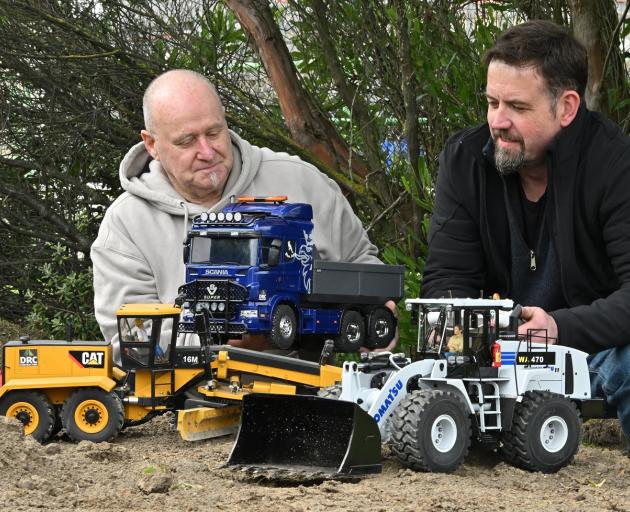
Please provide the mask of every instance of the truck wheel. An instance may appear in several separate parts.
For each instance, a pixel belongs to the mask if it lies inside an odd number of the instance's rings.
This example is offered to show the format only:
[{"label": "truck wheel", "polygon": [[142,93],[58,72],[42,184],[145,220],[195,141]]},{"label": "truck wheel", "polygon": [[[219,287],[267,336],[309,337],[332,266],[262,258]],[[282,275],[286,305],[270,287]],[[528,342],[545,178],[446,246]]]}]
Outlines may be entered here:
[{"label": "truck wheel", "polygon": [[0,414],[9,417],[13,417],[20,421],[24,426],[24,435],[30,435],[41,443],[45,442],[51,437],[56,420],[56,412],[54,407],[43,393],[32,391],[15,391],[5,396],[0,402]]},{"label": "truck wheel", "polygon": [[369,318],[367,345],[370,348],[382,348],[386,347],[394,337],[396,328],[396,319],[390,310],[384,307],[380,307],[373,310]]},{"label": "truck wheel", "polygon": [[116,394],[106,392],[98,388],[81,388],[74,392],[66,401],[63,406],[61,415],[64,428],[69,437],[76,441],[86,440],[94,442],[108,441],[114,438],[122,429],[124,417],[122,401]]},{"label": "truck wheel", "polygon": [[456,470],[466,457],[471,441],[471,424],[469,414],[463,401],[453,392],[437,390],[423,390],[410,392],[393,412],[392,450],[403,465],[415,470],[447,473]]},{"label": "truck wheel", "polygon": [[341,324],[340,332],[335,341],[335,347],[338,351],[345,352],[356,352],[364,344],[365,338],[365,323],[363,317],[359,312],[351,310],[346,310],[343,314]]},{"label": "truck wheel", "polygon": [[296,338],[296,318],[295,313],[291,307],[285,304],[282,304],[277,306],[272,319],[272,328],[270,336],[270,343],[276,348],[285,350],[291,348]]},{"label": "truck wheel", "polygon": [[509,462],[524,469],[546,473],[553,473],[570,463],[577,452],[581,441],[581,418],[576,406],[572,401],[561,395],[546,391],[529,391],[524,394],[522,401],[516,404],[511,431],[502,433],[502,451]]},{"label": "truck wheel", "polygon": [[335,385],[323,388],[318,391],[317,395],[322,398],[328,398],[338,400],[341,394],[342,390],[341,385],[337,384]]}]

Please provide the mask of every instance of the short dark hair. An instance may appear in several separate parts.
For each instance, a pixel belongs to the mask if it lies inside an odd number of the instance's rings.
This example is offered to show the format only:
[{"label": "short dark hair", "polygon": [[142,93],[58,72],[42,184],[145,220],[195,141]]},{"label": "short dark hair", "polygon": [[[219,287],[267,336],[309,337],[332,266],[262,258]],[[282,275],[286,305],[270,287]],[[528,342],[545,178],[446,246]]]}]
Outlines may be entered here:
[{"label": "short dark hair", "polygon": [[523,67],[534,66],[545,82],[553,99],[555,99],[566,90],[575,90],[583,99],[588,77],[588,62],[586,50],[578,41],[563,28],[553,22],[544,20],[533,20],[512,27],[502,33],[491,48],[487,50],[484,56],[484,61],[487,67],[494,60],[500,61],[512,66]]}]

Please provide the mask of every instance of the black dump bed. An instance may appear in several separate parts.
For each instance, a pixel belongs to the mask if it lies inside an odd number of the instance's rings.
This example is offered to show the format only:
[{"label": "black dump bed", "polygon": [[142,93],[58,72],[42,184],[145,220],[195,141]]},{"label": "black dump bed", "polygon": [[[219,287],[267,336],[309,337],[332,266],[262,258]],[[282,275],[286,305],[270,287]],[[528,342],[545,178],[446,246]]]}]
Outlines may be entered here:
[{"label": "black dump bed", "polygon": [[397,302],[404,296],[404,275],[405,267],[399,265],[367,264],[313,260],[313,274],[312,293],[304,298],[310,302],[329,302],[348,304],[382,304],[391,299]]}]

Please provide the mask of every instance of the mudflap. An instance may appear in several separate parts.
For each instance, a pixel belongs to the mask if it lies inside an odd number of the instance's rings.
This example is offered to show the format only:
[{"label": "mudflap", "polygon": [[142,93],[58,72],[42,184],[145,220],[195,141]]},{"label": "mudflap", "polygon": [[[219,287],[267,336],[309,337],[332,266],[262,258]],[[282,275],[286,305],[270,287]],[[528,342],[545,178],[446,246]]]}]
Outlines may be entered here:
[{"label": "mudflap", "polygon": [[328,476],[344,475],[353,476],[381,472],[381,436],[377,425],[373,418],[353,402],[302,395],[283,395],[254,393],[244,397],[240,428],[227,465],[249,470],[266,472],[273,471],[303,472]]},{"label": "mudflap", "polygon": [[241,409],[239,405],[220,408],[202,407],[179,410],[177,417],[177,429],[183,439],[187,441],[195,441],[213,438],[231,434],[237,431],[239,423]]}]

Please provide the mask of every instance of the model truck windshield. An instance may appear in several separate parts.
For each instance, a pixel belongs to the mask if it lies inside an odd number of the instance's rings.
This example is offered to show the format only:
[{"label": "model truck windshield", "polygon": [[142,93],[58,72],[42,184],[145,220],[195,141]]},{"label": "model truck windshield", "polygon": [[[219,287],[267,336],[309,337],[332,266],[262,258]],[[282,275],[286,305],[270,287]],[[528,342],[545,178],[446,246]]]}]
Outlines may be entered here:
[{"label": "model truck windshield", "polygon": [[196,237],[192,238],[191,263],[196,264],[225,265],[227,264],[234,265],[254,266],[256,263],[258,248],[258,239],[254,238],[202,237]]}]

